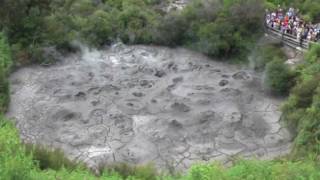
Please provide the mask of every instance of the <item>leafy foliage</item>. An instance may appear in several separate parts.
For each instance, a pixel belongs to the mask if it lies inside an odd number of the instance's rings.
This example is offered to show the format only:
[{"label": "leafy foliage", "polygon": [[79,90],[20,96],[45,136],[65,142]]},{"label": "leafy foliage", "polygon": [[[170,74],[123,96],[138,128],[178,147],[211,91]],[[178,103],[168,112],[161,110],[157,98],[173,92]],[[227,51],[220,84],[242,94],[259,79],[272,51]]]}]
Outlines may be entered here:
[{"label": "leafy foliage", "polygon": [[320,71],[319,65],[320,55],[320,45],[314,45],[311,49],[305,56],[306,63],[301,66],[298,70],[300,75],[299,77],[299,81],[296,86],[293,90],[287,102],[283,107],[284,118],[291,127],[297,136],[295,140],[296,145],[294,151],[295,157],[301,157],[305,156],[311,152],[320,155],[320,143],[319,139],[320,135],[319,133],[320,121],[318,117],[320,113],[319,98],[320,93],[319,89]]},{"label": "leafy foliage", "polygon": [[266,83],[274,93],[281,95],[285,95],[289,93],[289,91],[294,84],[294,75],[290,70],[288,66],[284,64],[284,62],[279,59],[275,58],[275,59],[268,63],[266,67]]},{"label": "leafy foliage", "polygon": [[9,102],[9,86],[7,78],[8,75],[11,67],[12,66],[11,55],[10,49],[8,44],[3,33],[0,33],[0,113],[2,113],[6,111],[6,108]]},{"label": "leafy foliage", "polygon": [[305,20],[315,22],[315,23],[319,22],[320,18],[320,5],[318,0],[267,0],[268,3],[273,5],[275,8],[277,5],[281,5],[283,7],[287,7],[291,6],[295,8],[299,9],[300,13],[304,18]]},{"label": "leafy foliage", "polygon": [[12,1],[6,0],[1,3],[0,9],[7,8],[1,12],[1,16],[0,21],[4,22],[0,26],[7,34],[11,43],[14,47],[13,51],[16,59],[22,64],[26,62],[41,62],[34,53],[42,51],[40,47],[51,46],[55,46],[61,49],[69,49],[71,41],[81,41],[92,46],[99,47],[113,43],[120,40],[126,43],[133,44],[154,44],[174,46],[187,46],[211,56],[226,57],[233,57],[244,60],[249,48],[261,32],[262,26],[263,11],[262,0],[239,0],[231,2],[215,0],[196,0],[185,8],[183,11],[174,11],[166,13],[158,7],[162,1],[156,0],[106,0],[102,1],[82,0],[77,1],[71,0],[26,0]]},{"label": "leafy foliage", "polygon": [[62,168],[75,169],[78,165],[80,168],[80,165],[75,162],[71,161],[67,158],[66,158],[64,154],[61,150],[57,149],[49,149],[43,146],[39,145],[26,144],[25,146],[26,152],[27,154],[32,155],[33,161],[36,162],[41,170],[50,169],[55,170],[59,170]]}]

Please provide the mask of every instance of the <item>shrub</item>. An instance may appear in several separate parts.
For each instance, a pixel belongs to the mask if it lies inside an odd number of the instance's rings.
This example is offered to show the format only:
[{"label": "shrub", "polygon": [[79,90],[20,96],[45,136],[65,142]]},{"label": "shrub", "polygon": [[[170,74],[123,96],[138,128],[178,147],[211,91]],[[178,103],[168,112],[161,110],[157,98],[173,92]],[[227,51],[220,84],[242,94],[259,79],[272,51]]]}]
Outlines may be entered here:
[{"label": "shrub", "polygon": [[320,73],[319,59],[320,55],[320,45],[315,45],[307,52],[305,57],[306,61],[299,69],[300,74],[298,84],[293,89],[288,101],[287,101],[283,107],[283,116],[289,126],[293,128],[296,136],[295,143],[295,147],[293,151],[293,157],[304,157],[310,153],[320,154],[320,143],[319,139],[320,135],[319,131],[320,123],[318,119],[320,115],[320,107],[319,103],[320,97],[320,91],[319,87]]},{"label": "shrub", "polygon": [[9,103],[9,86],[8,82],[7,77],[9,74],[10,69],[12,65],[10,48],[7,42],[3,33],[0,33],[0,113],[1,113],[5,112]]},{"label": "shrub", "polygon": [[58,149],[50,149],[44,146],[38,145],[27,144],[25,145],[27,154],[33,155],[32,156],[33,160],[36,162],[41,170],[50,169],[55,170],[59,170],[63,168],[72,169],[74,169],[79,166],[77,163],[72,161],[68,159],[62,151]]},{"label": "shrub", "polygon": [[287,66],[279,59],[275,59],[266,65],[266,83],[273,93],[275,93],[279,95],[287,95],[291,87],[293,87],[294,83],[294,76],[293,74]]},{"label": "shrub", "polygon": [[232,34],[233,32],[233,25],[224,19],[223,18],[219,18],[215,23],[211,23],[205,24],[201,26],[198,32],[199,41],[196,46],[197,50],[198,50],[206,54],[213,56],[228,56],[232,54],[235,50],[234,45],[237,45],[237,40],[233,38],[236,37]]},{"label": "shrub", "polygon": [[66,26],[66,24],[73,24],[72,19],[61,12],[56,12],[49,16],[45,17],[45,29],[46,33],[44,33],[43,37],[45,40],[45,44],[49,46],[56,46],[57,48],[66,47],[65,50],[69,46],[70,42],[75,39],[75,33],[71,26]]},{"label": "shrub", "polygon": [[122,9],[117,19],[120,28],[119,30],[120,34],[119,35],[123,42],[139,44],[143,43],[147,44],[152,42],[153,33],[153,29],[154,29],[156,24],[157,14],[153,11],[149,9],[145,3],[141,0],[131,1],[133,0],[124,1]]},{"label": "shrub", "polygon": [[81,29],[81,35],[83,39],[91,45],[96,46],[100,46],[106,44],[110,44],[115,38],[115,32],[117,31],[115,23],[116,23],[112,17],[116,15],[117,14],[110,14],[106,12],[101,10],[97,10],[84,21],[86,22]]},{"label": "shrub", "polygon": [[154,30],[153,39],[154,43],[162,45],[172,46],[181,45],[183,44],[185,37],[185,32],[189,25],[186,19],[178,13],[177,12],[173,12],[167,15],[166,15],[159,20],[161,23],[156,24],[156,28]]},{"label": "shrub", "polygon": [[314,95],[314,93],[319,84],[320,76],[315,76],[313,79],[304,81],[296,86],[293,90],[292,93],[295,97],[295,107],[298,108],[307,108],[312,104],[312,100]]}]

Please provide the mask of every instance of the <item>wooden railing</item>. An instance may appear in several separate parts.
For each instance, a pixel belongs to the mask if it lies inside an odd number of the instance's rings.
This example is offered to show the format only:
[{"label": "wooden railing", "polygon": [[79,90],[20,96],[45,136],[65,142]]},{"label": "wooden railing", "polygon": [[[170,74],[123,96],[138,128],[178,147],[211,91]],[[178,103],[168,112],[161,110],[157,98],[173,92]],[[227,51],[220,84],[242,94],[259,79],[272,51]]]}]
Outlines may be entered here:
[{"label": "wooden railing", "polygon": [[279,30],[274,29],[270,27],[266,26],[266,30],[268,34],[280,40],[286,45],[299,50],[305,50],[309,49],[310,45],[316,43],[311,41],[305,40],[300,41],[297,37],[287,33],[283,33]]}]

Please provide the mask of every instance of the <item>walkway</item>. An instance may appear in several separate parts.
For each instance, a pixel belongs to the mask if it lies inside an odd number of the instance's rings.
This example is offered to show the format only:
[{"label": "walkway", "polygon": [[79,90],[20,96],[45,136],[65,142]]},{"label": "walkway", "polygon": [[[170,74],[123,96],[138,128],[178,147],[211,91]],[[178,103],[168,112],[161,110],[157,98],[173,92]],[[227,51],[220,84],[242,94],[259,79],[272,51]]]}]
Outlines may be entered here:
[{"label": "walkway", "polygon": [[277,30],[273,28],[266,26],[266,32],[274,38],[278,39],[279,40],[284,44],[288,46],[296,49],[301,51],[305,51],[305,50],[309,49],[310,45],[316,43],[311,41],[305,40],[304,39],[301,43],[297,38],[297,37],[290,34],[284,33],[283,33],[279,30]]}]

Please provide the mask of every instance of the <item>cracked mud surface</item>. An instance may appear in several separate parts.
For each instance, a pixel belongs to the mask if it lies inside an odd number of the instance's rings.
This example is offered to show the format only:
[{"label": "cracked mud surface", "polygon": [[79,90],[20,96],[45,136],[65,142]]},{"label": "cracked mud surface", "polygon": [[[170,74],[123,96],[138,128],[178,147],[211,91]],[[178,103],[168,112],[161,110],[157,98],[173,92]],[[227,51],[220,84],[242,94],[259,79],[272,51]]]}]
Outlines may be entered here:
[{"label": "cracked mud surface", "polygon": [[229,156],[238,155],[245,157],[255,157],[267,159],[286,154],[290,148],[290,136],[286,128],[281,127],[279,120],[280,116],[279,107],[281,100],[270,97],[263,92],[260,76],[248,70],[243,70],[238,67],[217,62],[197,53],[183,49],[172,49],[160,47],[144,46],[132,46],[116,45],[110,49],[76,54],[64,58],[63,62],[50,67],[33,66],[21,69],[11,76],[11,102],[9,111],[7,115],[15,120],[20,131],[22,139],[27,142],[43,144],[62,149],[69,157],[86,162],[89,166],[94,167],[101,163],[126,162],[132,164],[143,164],[151,162],[163,169],[174,168],[182,171],[195,162],[220,160],[226,163]]}]

